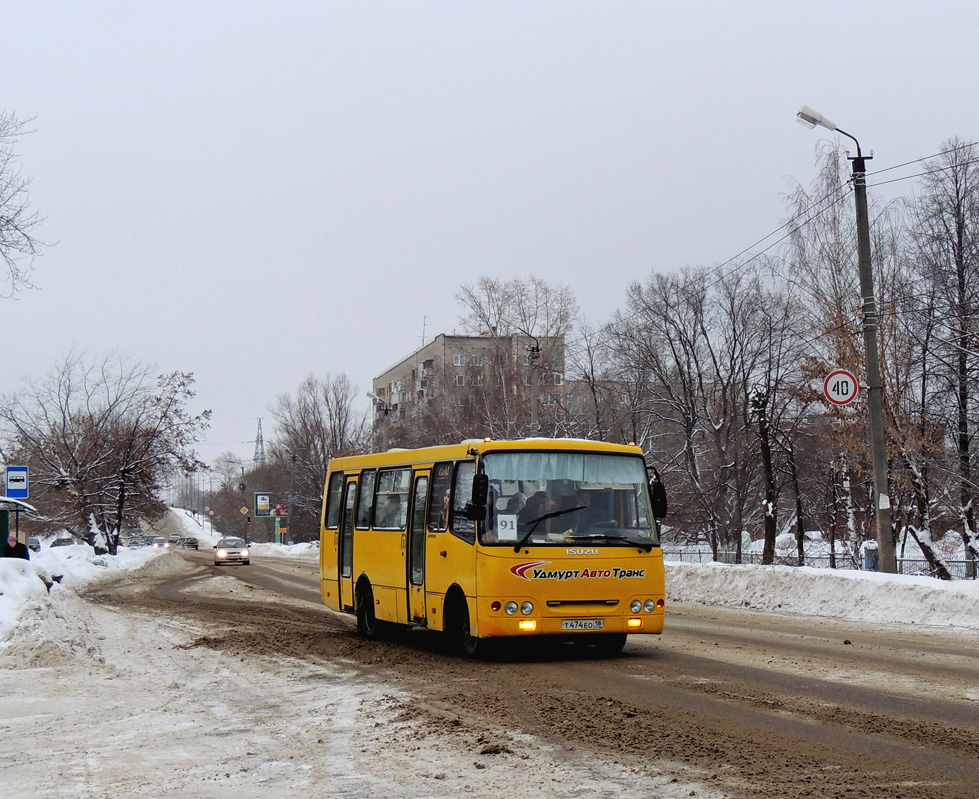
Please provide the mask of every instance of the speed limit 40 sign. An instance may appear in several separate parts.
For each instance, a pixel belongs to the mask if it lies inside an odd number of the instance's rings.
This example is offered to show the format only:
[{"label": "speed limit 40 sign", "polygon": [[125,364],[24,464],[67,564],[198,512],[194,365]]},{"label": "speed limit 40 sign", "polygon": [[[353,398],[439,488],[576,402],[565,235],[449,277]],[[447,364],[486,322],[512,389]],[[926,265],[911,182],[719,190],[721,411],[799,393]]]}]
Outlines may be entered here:
[{"label": "speed limit 40 sign", "polygon": [[856,396],[859,386],[856,378],[851,372],[844,370],[835,370],[824,380],[824,394],[831,403],[838,405],[845,405],[853,401]]}]

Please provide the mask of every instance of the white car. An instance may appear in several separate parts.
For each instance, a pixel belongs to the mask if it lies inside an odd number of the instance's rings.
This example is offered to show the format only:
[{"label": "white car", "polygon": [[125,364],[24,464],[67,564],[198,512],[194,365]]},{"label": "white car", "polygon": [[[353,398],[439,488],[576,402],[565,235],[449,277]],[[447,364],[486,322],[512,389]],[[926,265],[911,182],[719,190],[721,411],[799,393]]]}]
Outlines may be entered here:
[{"label": "white car", "polygon": [[246,543],[243,539],[234,537],[226,537],[219,540],[215,547],[214,564],[217,566],[232,563],[239,563],[245,565],[250,565],[250,554]]}]

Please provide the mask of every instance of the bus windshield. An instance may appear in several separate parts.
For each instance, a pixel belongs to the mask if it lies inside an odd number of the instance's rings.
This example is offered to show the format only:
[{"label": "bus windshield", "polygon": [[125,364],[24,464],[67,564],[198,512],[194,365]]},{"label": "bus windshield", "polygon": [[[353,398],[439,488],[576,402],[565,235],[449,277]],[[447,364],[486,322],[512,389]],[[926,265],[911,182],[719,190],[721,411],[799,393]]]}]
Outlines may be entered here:
[{"label": "bus windshield", "polygon": [[489,481],[488,511],[481,532],[481,543],[514,546],[520,544],[565,546],[569,544],[621,546],[658,546],[649,502],[647,478],[643,460],[638,456],[574,452],[551,451],[547,452],[495,452],[484,455],[483,466]]}]

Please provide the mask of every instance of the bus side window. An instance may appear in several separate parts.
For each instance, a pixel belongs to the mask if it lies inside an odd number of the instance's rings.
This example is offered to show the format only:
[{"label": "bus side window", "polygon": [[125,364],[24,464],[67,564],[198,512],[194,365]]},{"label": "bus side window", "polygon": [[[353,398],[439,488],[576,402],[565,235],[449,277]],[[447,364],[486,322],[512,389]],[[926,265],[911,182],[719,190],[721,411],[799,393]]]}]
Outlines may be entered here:
[{"label": "bus side window", "polygon": [[330,477],[327,492],[327,499],[325,513],[324,525],[326,529],[334,529],[338,528],[341,512],[341,498],[344,481],[344,474],[341,472],[334,472]]},{"label": "bus side window", "polygon": [[475,543],[476,533],[476,525],[474,521],[466,518],[464,511],[472,496],[473,478],[475,474],[475,461],[460,461],[456,469],[452,498],[452,514],[451,521],[452,533],[458,537],[470,543]]},{"label": "bus side window", "polygon": [[360,480],[356,516],[356,525],[357,529],[367,529],[370,527],[374,498],[374,489],[376,478],[376,472],[372,470],[363,472]]},{"label": "bus side window", "polygon": [[429,513],[429,530],[435,532],[442,532],[448,529],[451,489],[452,463],[439,463],[434,466],[433,471],[432,486],[429,499],[430,504]]},{"label": "bus side window", "polygon": [[374,529],[403,530],[406,522],[411,474],[411,468],[384,470],[378,473],[375,503],[376,507],[373,525]]}]

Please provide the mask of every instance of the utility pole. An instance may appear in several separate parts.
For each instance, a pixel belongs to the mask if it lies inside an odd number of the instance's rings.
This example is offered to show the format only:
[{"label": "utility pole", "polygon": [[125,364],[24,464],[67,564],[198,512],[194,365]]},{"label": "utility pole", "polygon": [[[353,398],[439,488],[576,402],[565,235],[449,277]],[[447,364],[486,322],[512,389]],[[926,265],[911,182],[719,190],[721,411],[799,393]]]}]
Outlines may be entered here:
[{"label": "utility pole", "polygon": [[845,135],[857,142],[857,156],[851,158],[855,197],[858,244],[858,259],[861,293],[863,302],[864,340],[866,353],[875,503],[880,571],[887,573],[896,573],[896,554],[892,535],[891,508],[889,496],[881,378],[878,345],[878,332],[879,326],[874,291],[866,184],[866,160],[856,139],[840,130]]},{"label": "utility pole", "polygon": [[765,483],[765,498],[763,502],[765,539],[764,543],[762,564],[769,565],[774,563],[776,532],[776,507],[774,485],[774,472],[771,448],[771,441],[770,426],[767,417],[768,393],[763,390],[756,390],[750,398],[752,407],[758,417],[759,429],[758,433],[761,449],[763,472]]},{"label": "utility pole", "polygon": [[875,298],[872,268],[869,217],[866,190],[866,163],[872,156],[863,157],[858,139],[810,108],[804,106],[797,114],[798,121],[810,128],[820,126],[848,137],[856,143],[857,155],[851,158],[855,200],[858,246],[858,263],[864,322],[863,328],[866,358],[875,509],[879,563],[880,572],[897,573],[895,549],[892,535],[891,508],[889,495],[881,378],[877,336],[879,327]]},{"label": "utility pole", "polygon": [[[290,481],[288,507],[287,534],[289,529],[293,527],[294,501],[294,485],[296,461],[297,457],[295,453],[292,453],[291,460]],[[291,536],[292,540],[296,541],[296,531],[294,528]]]}]

